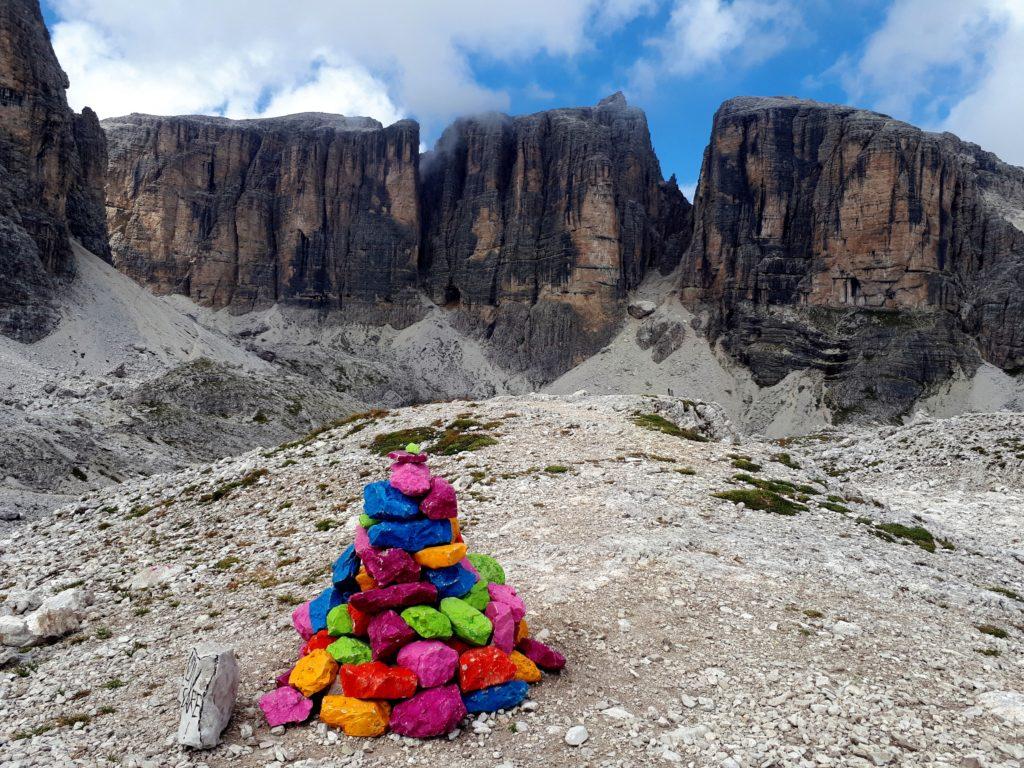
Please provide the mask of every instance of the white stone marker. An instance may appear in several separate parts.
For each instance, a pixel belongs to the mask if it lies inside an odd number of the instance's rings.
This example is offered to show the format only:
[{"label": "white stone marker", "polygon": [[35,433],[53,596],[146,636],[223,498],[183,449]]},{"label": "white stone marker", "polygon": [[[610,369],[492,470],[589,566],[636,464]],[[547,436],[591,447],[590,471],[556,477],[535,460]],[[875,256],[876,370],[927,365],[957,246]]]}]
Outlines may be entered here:
[{"label": "white stone marker", "polygon": [[236,698],[239,680],[239,672],[233,649],[223,646],[207,644],[193,647],[188,660],[179,695],[180,719],[177,737],[181,745],[204,749],[218,746],[221,734],[230,720]]}]

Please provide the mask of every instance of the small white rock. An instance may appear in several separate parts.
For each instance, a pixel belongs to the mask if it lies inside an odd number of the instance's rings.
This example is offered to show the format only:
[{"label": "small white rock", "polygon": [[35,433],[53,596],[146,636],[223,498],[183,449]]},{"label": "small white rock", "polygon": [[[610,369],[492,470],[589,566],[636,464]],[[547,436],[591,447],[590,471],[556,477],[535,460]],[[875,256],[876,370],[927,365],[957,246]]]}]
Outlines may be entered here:
[{"label": "small white rock", "polygon": [[585,726],[577,725],[569,728],[566,732],[564,739],[566,744],[570,746],[580,746],[589,739],[589,733]]}]

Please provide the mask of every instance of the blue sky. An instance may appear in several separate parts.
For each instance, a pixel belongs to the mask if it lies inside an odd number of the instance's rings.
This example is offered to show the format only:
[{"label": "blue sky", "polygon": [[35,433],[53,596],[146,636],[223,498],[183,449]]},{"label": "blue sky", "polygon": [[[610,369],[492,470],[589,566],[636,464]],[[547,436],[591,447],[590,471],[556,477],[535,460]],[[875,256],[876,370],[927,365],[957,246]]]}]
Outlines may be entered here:
[{"label": "blue sky", "polygon": [[312,110],[371,115],[387,123],[404,116],[419,119],[428,144],[458,114],[493,109],[519,114],[562,106],[589,105],[619,88],[647,112],[654,144],[666,177],[674,173],[685,188],[695,184],[714,111],[723,100],[736,95],[792,95],[875,108],[932,130],[952,130],[1021,165],[1024,159],[1014,128],[1024,120],[1019,87],[1024,71],[1024,0],[650,0],[520,0],[515,4],[466,0],[375,0],[373,5],[335,0],[160,0],[43,0],[44,11],[59,56],[73,83],[68,98],[77,109],[88,103],[105,118],[133,110],[158,113],[208,112],[246,117]]}]

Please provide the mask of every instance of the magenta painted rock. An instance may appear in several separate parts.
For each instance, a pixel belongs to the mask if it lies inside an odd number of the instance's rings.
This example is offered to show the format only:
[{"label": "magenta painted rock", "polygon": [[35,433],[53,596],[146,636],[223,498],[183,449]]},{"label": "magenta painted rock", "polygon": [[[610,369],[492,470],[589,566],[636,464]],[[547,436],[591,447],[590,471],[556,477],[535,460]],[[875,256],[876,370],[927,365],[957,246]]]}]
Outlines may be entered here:
[{"label": "magenta painted rock", "polygon": [[479,582],[480,576],[479,572],[471,562],[468,557],[464,557],[459,563],[460,565],[471,573],[476,577]]},{"label": "magenta painted rock", "polygon": [[434,688],[448,683],[456,672],[459,661],[459,653],[441,641],[420,640],[406,645],[398,651],[397,664],[411,670],[417,675],[419,685],[423,688]]},{"label": "magenta painted rock", "polygon": [[493,583],[488,584],[488,592],[492,600],[506,604],[510,608],[514,622],[518,622],[522,620],[526,613],[526,608],[524,602],[518,596],[514,588],[510,586]]},{"label": "magenta painted rock", "polygon": [[280,687],[289,686],[289,681],[290,675],[292,670],[290,669],[281,674],[275,678],[276,686]]},{"label": "magenta painted rock", "polygon": [[390,452],[387,456],[397,464],[404,464],[408,463],[423,464],[427,462],[428,458],[425,453],[411,453],[405,450]]},{"label": "magenta painted rock", "polygon": [[390,481],[391,486],[405,495],[412,497],[418,497],[425,496],[431,489],[430,471],[425,463],[397,463],[392,465]]},{"label": "magenta painted rock", "polygon": [[350,597],[349,604],[357,609],[366,613],[375,614],[388,610],[423,604],[431,604],[437,601],[437,590],[434,585],[427,582],[417,582],[399,584],[355,594]]},{"label": "magenta painted rock", "polygon": [[429,738],[443,735],[452,732],[467,713],[458,686],[451,685],[442,687],[427,689],[393,707],[390,722],[391,730],[400,735],[415,738]]},{"label": "magenta painted rock", "polygon": [[517,650],[532,661],[543,670],[550,672],[560,671],[566,665],[566,660],[563,655],[543,643],[531,638],[524,638],[517,644]]},{"label": "magenta painted rock", "polygon": [[490,601],[483,614],[491,621],[493,628],[491,644],[507,654],[511,653],[514,647],[515,629],[516,622],[513,618],[512,609],[505,603],[497,601]]},{"label": "magenta painted rock", "polygon": [[283,686],[263,695],[259,701],[259,705],[264,714],[269,725],[273,727],[294,723],[304,722],[310,715],[313,705],[313,701],[305,697],[297,690],[289,686]]},{"label": "magenta painted rock", "polygon": [[303,639],[308,641],[314,635],[310,614],[310,603],[306,602],[296,608],[292,614],[292,622],[295,629]]},{"label": "magenta painted rock", "polygon": [[457,500],[455,491],[449,482],[439,476],[431,479],[430,491],[422,501],[420,507],[421,512],[428,518],[438,520],[455,518],[457,514]]},{"label": "magenta painted rock", "polygon": [[357,524],[355,530],[354,546],[356,553],[361,560],[365,560],[367,553],[373,551],[374,549],[369,539],[367,531],[362,525]]},{"label": "magenta painted rock", "polygon": [[396,612],[388,610],[375,616],[370,621],[368,631],[372,653],[372,660],[377,661],[389,661],[399,649],[419,636]]},{"label": "magenta painted rock", "polygon": [[401,583],[414,582],[419,579],[420,567],[409,553],[399,548],[393,548],[385,550],[378,550],[371,546],[361,557],[367,571],[380,587]]}]

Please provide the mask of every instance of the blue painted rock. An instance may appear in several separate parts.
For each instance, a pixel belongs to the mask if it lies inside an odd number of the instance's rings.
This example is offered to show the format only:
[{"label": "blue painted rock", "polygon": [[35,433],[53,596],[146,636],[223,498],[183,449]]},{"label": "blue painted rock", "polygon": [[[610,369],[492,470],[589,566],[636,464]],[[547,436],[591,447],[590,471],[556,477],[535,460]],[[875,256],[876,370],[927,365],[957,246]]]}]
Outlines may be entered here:
[{"label": "blue painted rock", "polygon": [[417,638],[417,634],[396,612],[389,610],[376,615],[370,620],[368,631],[372,653],[372,661],[388,661],[404,646]]},{"label": "blue painted rock", "polygon": [[463,701],[468,713],[495,712],[499,710],[509,710],[519,705],[525,698],[529,687],[527,683],[519,680],[514,680],[500,685],[485,688],[463,695]]},{"label": "blue painted rock", "polygon": [[424,582],[414,582],[395,585],[352,595],[349,600],[349,604],[360,611],[371,614],[376,614],[384,611],[403,608],[414,605],[431,604],[437,601],[437,589],[432,584]]},{"label": "blue painted rock", "polygon": [[379,548],[388,548],[395,547],[411,552],[416,552],[423,548],[451,543],[452,533],[451,522],[447,520],[418,519],[406,522],[387,521],[374,526],[367,531],[368,539],[373,546]]},{"label": "blue painted rock", "polygon": [[395,488],[387,481],[380,481],[366,485],[364,489],[364,513],[377,520],[386,521],[396,521],[409,520],[415,518],[419,515],[419,506],[416,500],[405,495]]},{"label": "blue painted rock", "polygon": [[448,567],[426,570],[425,574],[427,578],[437,589],[440,598],[453,597],[461,597],[467,594],[472,588],[477,580],[475,576],[460,565],[456,565]]},{"label": "blue painted rock", "polygon": [[327,617],[331,609],[346,602],[349,594],[336,590],[333,586],[326,589],[316,598],[310,602],[309,609],[310,623],[314,633],[327,629]]},{"label": "blue painted rock", "polygon": [[350,545],[334,563],[332,569],[332,580],[335,587],[341,588],[352,581],[358,572],[360,563],[354,545]]}]

